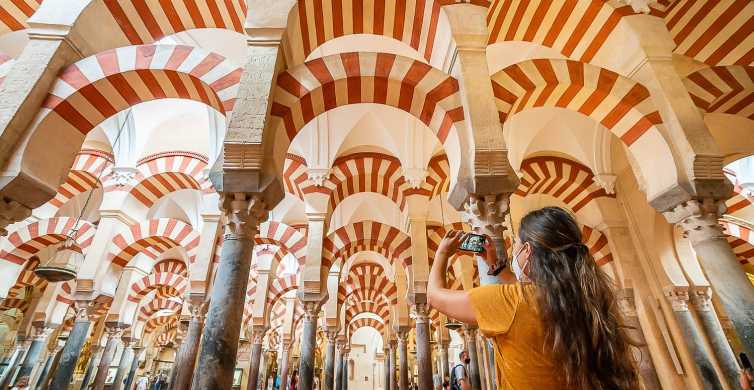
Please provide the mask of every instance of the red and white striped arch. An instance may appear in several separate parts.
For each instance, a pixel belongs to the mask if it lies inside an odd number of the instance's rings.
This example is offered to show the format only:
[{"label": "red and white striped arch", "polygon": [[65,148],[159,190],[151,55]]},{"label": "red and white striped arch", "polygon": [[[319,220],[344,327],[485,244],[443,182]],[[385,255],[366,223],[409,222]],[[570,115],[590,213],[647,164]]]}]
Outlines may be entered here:
[{"label": "red and white striped arch", "polygon": [[175,297],[182,298],[188,286],[188,280],[183,276],[173,273],[153,273],[146,276],[132,284],[129,296],[127,298],[130,302],[139,303],[144,296],[154,290],[158,290],[157,297]]},{"label": "red and white striped arch", "polygon": [[295,274],[277,278],[272,281],[269,286],[267,301],[267,305],[274,305],[277,301],[277,300],[290,291],[294,290],[298,288],[298,284],[297,275]]},{"label": "red and white striped arch", "polygon": [[662,120],[652,100],[648,89],[641,84],[608,70],[576,61],[551,59],[534,59],[510,66],[493,75],[493,89],[499,111],[501,123],[525,109],[537,107],[558,107],[574,111],[590,117],[601,124],[622,140],[629,149],[641,139],[652,133],[659,141],[663,139],[657,127],[662,125]]},{"label": "red and white striped arch", "polygon": [[[366,153],[353,154],[341,157],[334,161],[330,176],[326,183],[330,193],[330,198],[328,206],[330,212],[334,211],[342,201],[353,194],[370,192],[381,194],[393,201],[403,211],[406,203],[404,193],[409,188],[402,174],[400,159],[380,153]],[[304,192],[309,191],[305,187]]]},{"label": "red and white striped arch", "polygon": [[173,192],[186,189],[198,190],[205,194],[214,192],[214,188],[208,178],[204,176],[203,171],[207,166],[207,158],[196,153],[175,151],[152,155],[140,160],[137,164],[137,168],[144,178],[130,189],[130,195],[145,207],[149,208],[159,199]]},{"label": "red and white striped arch", "polygon": [[296,229],[284,223],[276,221],[268,221],[261,224],[259,232],[255,238],[256,244],[269,244],[277,246],[286,252],[294,256],[300,264],[304,263],[306,254],[307,236]]},{"label": "red and white striped arch", "polygon": [[104,4],[128,41],[134,45],[154,42],[168,35],[188,30],[208,28],[226,29],[242,33],[247,11],[246,1],[242,0],[131,0],[104,0]]},{"label": "red and white striped arch", "polygon": [[411,240],[409,236],[394,227],[373,221],[362,221],[343,226],[330,234],[325,239],[323,245],[323,251],[322,266],[328,268],[336,262],[343,262],[359,250],[373,250],[379,253],[387,252],[387,259],[392,262],[398,261],[405,266],[409,266],[411,262]]},{"label": "red and white striped arch", "polygon": [[303,188],[307,188],[311,186],[311,184],[308,180],[308,168],[305,159],[302,157],[291,153],[287,153],[284,165],[282,178],[286,192],[291,194],[302,200],[304,199],[304,195]]},{"label": "red and white striped arch", "polygon": [[510,41],[522,41],[535,43],[558,50],[567,57],[584,62],[590,62],[604,46],[611,34],[621,22],[623,17],[635,14],[631,7],[626,5],[616,6],[611,2],[600,0],[557,0],[532,2],[525,0],[494,0],[488,10],[487,20],[489,35],[488,44]]},{"label": "red and white striped arch", "polygon": [[447,155],[441,154],[430,159],[427,171],[427,176],[422,186],[422,192],[428,191],[431,199],[449,190],[450,178],[450,168]]},{"label": "red and white striped arch", "polygon": [[390,307],[383,302],[358,301],[352,300],[346,301],[345,318],[345,322],[350,323],[353,318],[362,313],[370,313],[376,315],[381,318],[384,322],[388,323],[390,316]]},{"label": "red and white striped arch", "polygon": [[443,5],[459,3],[470,3],[485,6],[489,4],[488,0],[333,0],[326,1],[317,0],[299,0],[289,18],[286,35],[291,49],[292,64],[296,65],[301,63],[317,48],[326,42],[344,36],[358,34],[368,34],[389,37],[410,47],[429,62],[433,55],[437,36],[441,33],[438,29],[440,17],[440,9]]},{"label": "red and white striped arch", "polygon": [[40,126],[54,126],[86,134],[101,122],[121,111],[137,104],[157,99],[178,98],[202,102],[225,114],[232,111],[238,90],[242,69],[220,55],[195,47],[179,45],[145,45],[118,48],[99,53],[81,60],[64,68],[43,105],[39,115]]},{"label": "red and white striped arch", "polygon": [[754,47],[747,43],[752,37],[754,21],[754,3],[746,0],[721,0],[713,1],[691,0],[675,0],[668,8],[665,18],[666,25],[676,44],[675,53],[690,57],[697,61],[712,65],[730,65],[735,64],[746,65],[754,63]]},{"label": "red and white striped arch", "polygon": [[28,27],[27,23],[27,19],[33,15],[43,0],[5,0],[0,5],[0,35],[1,35],[10,31],[17,31],[26,29]]},{"label": "red and white striped arch", "polygon": [[602,266],[609,263],[614,259],[609,246],[607,237],[600,231],[586,225],[581,225],[582,235],[582,241],[589,249],[589,251],[598,266]]},{"label": "red and white striped arch", "polygon": [[156,298],[141,306],[138,313],[138,321],[143,322],[147,321],[156,313],[165,310],[170,311],[174,314],[180,314],[180,310],[182,309],[182,304],[176,300],[163,297],[156,297]]},{"label": "red and white striped arch", "polygon": [[736,173],[728,169],[724,169],[724,172],[733,184],[733,194],[726,202],[726,214],[735,215],[739,212],[747,209],[754,204],[754,197],[746,193],[743,189]]},{"label": "red and white striped arch", "polygon": [[159,346],[167,346],[174,342],[176,338],[177,329],[173,323],[171,326],[167,327],[163,332],[159,334],[155,340],[155,344]]},{"label": "red and white striped arch", "polygon": [[0,310],[6,310],[17,309],[24,314],[29,307],[30,305],[30,300],[25,299],[11,298],[0,299]]},{"label": "red and white striped arch", "polygon": [[754,119],[754,66],[717,66],[702,69],[691,74],[683,80],[694,103],[704,112],[722,113],[743,116],[749,119]]},{"label": "red and white striped arch", "polygon": [[393,54],[360,52],[332,55],[310,61],[281,73],[278,77],[271,113],[273,117],[279,118],[289,140],[292,141],[305,125],[322,113],[348,104],[373,103],[391,106],[415,116],[431,129],[443,145],[449,133],[464,120],[458,80],[422,62]]},{"label": "red and white striped arch", "polygon": [[728,236],[728,241],[741,264],[745,266],[749,272],[754,272],[754,232],[747,227],[728,221],[721,221],[724,231]]},{"label": "red and white striped arch", "polygon": [[92,149],[81,149],[77,155],[66,179],[64,183],[60,185],[54,198],[48,202],[56,209],[58,209],[71,199],[77,195],[102,186],[102,180],[108,176],[114,164],[114,159],[112,154],[98,150]]},{"label": "red and white striped arch", "polygon": [[[393,305],[397,304],[397,289],[394,283],[387,278],[382,267],[376,264],[366,263],[360,263],[350,269],[346,283],[345,295],[342,299],[347,299],[353,292],[361,289],[377,291],[385,297],[388,304]],[[339,304],[344,301],[339,300]]]},{"label": "red and white striped arch", "polygon": [[139,253],[144,253],[148,256],[155,259],[159,254],[175,247],[181,247],[185,249],[190,264],[194,262],[200,238],[199,234],[191,225],[179,220],[168,218],[161,218],[148,220],[139,224],[132,225],[125,231],[115,236],[112,240],[113,247],[109,256],[115,267],[125,267],[131,259]]},{"label": "red and white striped arch", "polygon": [[23,264],[41,249],[64,242],[74,227],[78,228],[73,238],[76,245],[72,248],[84,254],[92,242],[97,228],[87,221],[69,217],[56,217],[28,223],[10,231],[7,237],[0,242],[0,258],[19,266]]},{"label": "red and white striped arch", "polygon": [[188,278],[189,274],[188,268],[184,262],[180,260],[176,259],[165,259],[167,260],[162,260],[155,264],[152,271],[154,273],[169,273],[179,275],[185,278]]},{"label": "red and white striped arch", "polygon": [[168,327],[176,325],[178,321],[178,315],[166,315],[164,316],[154,317],[147,321],[144,327],[144,335],[150,334],[160,327],[166,326]]},{"label": "red and white striped arch", "polygon": [[549,156],[526,158],[521,165],[522,176],[519,185],[514,194],[523,197],[536,194],[547,194],[561,201],[576,213],[596,198],[605,197],[615,198],[614,194],[609,194],[594,181],[594,176],[591,169],[575,161],[559,157]]},{"label": "red and white striped arch", "polygon": [[378,331],[382,335],[384,334],[385,324],[379,320],[375,318],[369,317],[363,317],[350,321],[348,327],[348,335],[349,339],[358,329],[365,327],[370,327]]}]

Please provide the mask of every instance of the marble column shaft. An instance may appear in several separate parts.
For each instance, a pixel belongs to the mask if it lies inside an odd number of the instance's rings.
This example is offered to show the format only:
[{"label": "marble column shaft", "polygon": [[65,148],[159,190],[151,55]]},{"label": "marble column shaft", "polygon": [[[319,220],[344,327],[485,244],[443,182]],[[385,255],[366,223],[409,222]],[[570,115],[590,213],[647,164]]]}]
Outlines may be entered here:
[{"label": "marble column shaft", "polygon": [[44,388],[48,374],[50,371],[51,366],[57,354],[55,353],[50,353],[45,360],[45,362],[39,376],[36,381],[36,383],[29,385],[35,389],[39,389]]},{"label": "marble column shaft", "polygon": [[22,361],[25,354],[27,350],[27,346],[25,340],[19,338],[17,341],[17,346],[12,356],[8,365],[3,374],[3,376],[0,380],[0,389],[4,389],[9,387],[12,385],[10,382],[15,375],[15,373]]},{"label": "marble column shaft", "polygon": [[227,390],[231,388],[234,374],[243,310],[237,309],[244,307],[253,251],[254,239],[260,222],[265,214],[263,202],[257,197],[247,200],[246,195],[238,194],[228,195],[224,193],[225,234],[215,283],[213,287],[199,354],[199,361],[193,380],[192,388],[206,390]]},{"label": "marble column shaft", "polygon": [[408,390],[409,382],[408,373],[409,375],[408,366],[408,358],[407,345],[408,331],[399,331],[398,340],[398,345],[400,365],[400,369],[399,390]]},{"label": "marble column shaft", "polygon": [[312,390],[313,386],[314,367],[314,363],[316,344],[316,338],[317,320],[320,308],[318,304],[310,302],[304,302],[304,309],[305,313],[304,315],[303,332],[301,338],[301,352],[299,370],[299,390]]},{"label": "marble column shaft", "polygon": [[323,390],[334,390],[335,374],[335,361],[336,339],[337,333],[332,331],[328,331],[327,334],[328,343],[327,344],[325,358],[324,373]]},{"label": "marble column shaft", "polygon": [[106,345],[99,363],[99,367],[96,374],[92,388],[94,390],[104,390],[105,382],[109,368],[116,353],[119,341],[120,332],[113,330],[107,330],[107,336],[108,334]]},{"label": "marble column shaft", "polygon": [[45,349],[47,338],[45,333],[45,337],[35,337],[31,343],[27,351],[22,363],[16,376],[18,378],[25,376],[30,376],[34,368],[41,356],[41,352]]},{"label": "marble column shaft", "polygon": [[288,380],[289,360],[289,350],[290,346],[284,346],[282,353],[281,360],[281,367],[280,374],[281,378],[280,387],[282,389],[286,389]]},{"label": "marble column shaft", "polygon": [[337,357],[337,361],[335,366],[336,370],[335,375],[335,390],[343,390],[343,344],[339,344],[338,349]]},{"label": "marble column shaft", "polygon": [[390,342],[390,355],[389,378],[389,387],[385,390],[397,390],[396,365],[396,343],[394,340]]},{"label": "marble column shaft", "polygon": [[80,390],[85,390],[89,388],[89,384],[93,381],[92,375],[95,371],[95,367],[97,367],[99,362],[102,357],[103,352],[103,348],[98,345],[93,345],[92,348],[93,353],[91,354],[89,362],[80,386]]},{"label": "marble column shaft", "polygon": [[182,344],[178,352],[177,359],[175,379],[173,384],[171,384],[171,389],[176,390],[189,389],[192,382],[197,355],[199,348],[203,324],[203,317],[197,314],[193,314],[189,323],[187,332]]},{"label": "marble column shaft", "polygon": [[390,348],[388,347],[384,349],[384,382],[383,389],[385,390],[389,390],[390,388],[390,375],[391,365],[392,365],[390,361]]},{"label": "marble column shaft", "polygon": [[433,380],[432,361],[430,341],[428,311],[426,304],[417,304],[413,306],[416,314],[416,362],[418,370],[418,382],[419,390],[433,390]]},{"label": "marble column shaft", "polygon": [[140,352],[142,348],[138,347],[134,347],[130,349],[132,349],[132,353],[131,366],[128,373],[124,387],[125,390],[130,390],[134,382],[137,369],[138,369]]},{"label": "marble column shaft", "polygon": [[111,386],[110,390],[120,390],[124,388],[124,380],[127,375],[133,358],[133,354],[132,349],[128,347],[128,343],[123,343],[124,346],[119,363],[117,372],[114,384]]},{"label": "marble column shaft", "polygon": [[342,375],[343,382],[342,389],[343,390],[347,390],[348,388],[349,381],[348,366],[348,354],[347,352],[344,356],[342,364],[343,364]]},{"label": "marble column shaft", "polygon": [[258,386],[260,366],[262,355],[262,339],[264,335],[263,331],[259,330],[255,330],[253,334],[253,342],[251,347],[250,362],[249,372],[247,386],[247,390],[256,390]]},{"label": "marble column shaft", "polygon": [[50,389],[67,389],[75,370],[76,364],[81,352],[81,350],[88,336],[91,323],[87,315],[85,308],[78,308],[74,325],[69,335],[65,345],[61,353],[60,360],[50,385]]},{"label": "marble column shaft", "polygon": [[47,371],[41,376],[37,386],[38,390],[46,390],[50,388],[50,384],[53,378],[54,373],[57,372],[58,367],[62,356],[63,348],[58,348],[52,355],[52,360],[47,368],[46,367]]},{"label": "marble column shaft", "polygon": [[466,349],[469,355],[470,360],[469,369],[469,376],[472,390],[482,390],[480,371],[479,359],[477,351],[477,345],[476,340],[477,328],[466,328]]},{"label": "marble column shaft", "polygon": [[739,385],[740,370],[737,359],[727,339],[721,324],[712,306],[711,295],[712,293],[710,288],[696,288],[690,295],[690,299],[696,312],[722,370],[726,380],[729,387],[734,388]]},{"label": "marble column shaft", "polygon": [[448,353],[448,344],[443,344],[439,344],[440,348],[440,357],[441,363],[442,373],[441,373],[443,381],[447,378],[448,380],[450,376],[450,371]]},{"label": "marble column shaft", "polygon": [[754,356],[754,287],[745,272],[741,271],[740,263],[727,240],[718,221],[719,216],[723,214],[725,207],[724,202],[715,202],[709,199],[688,201],[665,213],[669,222],[678,224],[683,231],[684,237],[688,238],[707,277],[719,298],[725,312],[733,324],[741,342],[749,356]]}]

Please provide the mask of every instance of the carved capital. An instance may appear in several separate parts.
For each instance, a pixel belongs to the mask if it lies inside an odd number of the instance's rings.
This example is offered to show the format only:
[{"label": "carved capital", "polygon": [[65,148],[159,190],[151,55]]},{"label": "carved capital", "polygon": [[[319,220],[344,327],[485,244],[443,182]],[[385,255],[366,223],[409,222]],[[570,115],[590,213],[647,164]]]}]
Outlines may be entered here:
[{"label": "carved capital", "polygon": [[267,216],[268,212],[261,196],[257,194],[234,193],[223,194],[221,198],[221,205],[224,215],[224,223],[225,239],[245,239],[252,240],[258,232],[259,225]]},{"label": "carved capital", "polygon": [[304,312],[304,320],[310,322],[316,322],[321,308],[321,304],[319,302],[305,301],[302,304]]},{"label": "carved capital", "polygon": [[203,322],[208,308],[208,301],[195,301],[189,300],[189,309],[192,321]]},{"label": "carved capital", "polygon": [[427,175],[427,170],[420,168],[403,168],[403,174],[404,178],[408,184],[412,189],[419,189],[424,182]]},{"label": "carved capital", "polygon": [[398,332],[397,330],[396,335],[397,341],[400,346],[404,346],[407,344],[409,332],[411,330],[407,327],[399,327]]},{"label": "carved capital", "polygon": [[8,233],[5,228],[9,225],[23,220],[31,215],[31,209],[17,202],[12,200],[0,199],[0,235],[5,237]]},{"label": "carved capital", "polygon": [[617,175],[604,173],[602,174],[598,174],[594,176],[594,182],[604,189],[607,194],[615,194],[615,186],[617,179]]},{"label": "carved capital", "polygon": [[690,300],[692,304],[697,312],[708,312],[713,310],[712,302],[712,288],[705,286],[697,286],[692,289],[690,293]]},{"label": "carved capital", "polygon": [[136,176],[139,171],[135,168],[131,167],[113,167],[112,170],[111,176],[109,180],[115,187],[130,187],[134,185],[136,181]]},{"label": "carved capital", "polygon": [[262,344],[267,329],[263,327],[254,326],[251,330],[251,338],[252,344]]},{"label": "carved capital", "polygon": [[476,341],[476,337],[478,330],[478,328],[474,326],[470,326],[466,325],[464,327],[464,331],[467,342],[474,342]]},{"label": "carved capital", "polygon": [[412,311],[414,315],[417,324],[424,324],[429,322],[429,309],[427,303],[417,303],[412,306]]},{"label": "carved capital", "polygon": [[624,317],[637,317],[637,313],[635,303],[634,292],[633,288],[625,288],[617,291],[617,299],[619,308]]},{"label": "carved capital", "polygon": [[664,294],[668,300],[671,304],[673,311],[679,312],[688,311],[689,293],[687,287],[679,286],[670,286],[665,288],[664,289]]},{"label": "carved capital", "polygon": [[33,332],[33,337],[34,341],[45,341],[52,333],[56,328],[43,323],[39,324],[35,323],[32,330]]},{"label": "carved capital", "polygon": [[489,235],[492,237],[503,238],[503,233],[506,229],[505,222],[506,216],[509,212],[509,203],[510,197],[508,194],[484,195],[483,196],[471,195],[464,205],[464,211],[462,212],[463,220],[470,225],[475,232]]},{"label": "carved capital", "polygon": [[327,168],[308,168],[307,172],[308,178],[312,183],[318,187],[323,187],[325,182],[330,176],[331,169]]},{"label": "carved capital", "polygon": [[675,224],[681,228],[683,232],[683,237],[687,238],[694,244],[713,239],[724,238],[723,227],[719,224],[718,219],[725,211],[725,205],[723,201],[716,201],[712,199],[704,199],[702,200],[691,200],[678,205],[670,211],[664,213],[665,218],[671,223]]},{"label": "carved capital", "polygon": [[334,327],[325,327],[323,330],[325,331],[325,335],[327,339],[329,344],[336,344],[337,340],[338,333],[338,329]]}]

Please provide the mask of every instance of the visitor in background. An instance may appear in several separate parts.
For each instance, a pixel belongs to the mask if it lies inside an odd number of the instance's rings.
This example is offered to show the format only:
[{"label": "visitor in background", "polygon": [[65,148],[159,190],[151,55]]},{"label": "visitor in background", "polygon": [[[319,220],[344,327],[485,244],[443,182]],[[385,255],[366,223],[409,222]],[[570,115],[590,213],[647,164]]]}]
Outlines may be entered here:
[{"label": "visitor in background", "polygon": [[138,379],[138,380],[136,384],[136,390],[147,390],[149,385],[149,380],[147,376],[143,375]]},{"label": "visitor in background", "polygon": [[460,352],[459,356],[460,362],[451,369],[450,386],[451,390],[471,390],[471,386],[468,375],[468,364],[470,363],[470,359],[467,351],[464,350]]},{"label": "visitor in background", "polygon": [[12,390],[25,390],[29,389],[29,378],[28,376],[25,376],[21,377],[15,382],[15,386],[10,389]]},{"label": "visitor in background", "polygon": [[298,388],[298,370],[294,370],[289,382],[289,390],[297,390]]},{"label": "visitor in background", "polygon": [[[634,368],[626,335],[622,327],[613,285],[608,275],[598,267],[582,240],[580,228],[572,215],[559,207],[547,207],[529,213],[521,220],[519,232],[515,238],[509,270],[504,271],[502,278],[504,284],[483,286],[466,291],[454,291],[446,288],[447,262],[457,251],[466,234],[458,231],[449,231],[439,245],[430,274],[428,286],[428,301],[431,306],[447,316],[478,327],[484,336],[491,338],[494,343],[498,388],[529,389],[638,389],[638,378]],[[497,264],[496,250],[487,236],[484,255],[487,264]]]}]

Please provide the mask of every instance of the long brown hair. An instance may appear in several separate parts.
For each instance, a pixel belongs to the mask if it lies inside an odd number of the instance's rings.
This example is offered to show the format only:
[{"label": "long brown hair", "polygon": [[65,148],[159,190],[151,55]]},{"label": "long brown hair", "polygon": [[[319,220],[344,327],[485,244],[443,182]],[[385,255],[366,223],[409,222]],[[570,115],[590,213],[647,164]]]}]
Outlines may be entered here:
[{"label": "long brown hair", "polygon": [[638,379],[632,361],[628,339],[621,327],[621,320],[611,279],[605,272],[598,268],[586,245],[582,243],[581,230],[572,215],[559,207],[547,207],[529,213],[522,219],[518,235],[521,243],[529,243],[532,249],[528,276],[537,287],[536,297],[540,315],[544,323],[545,347],[551,347],[555,357],[562,366],[569,385],[581,389],[638,389]]}]

